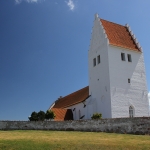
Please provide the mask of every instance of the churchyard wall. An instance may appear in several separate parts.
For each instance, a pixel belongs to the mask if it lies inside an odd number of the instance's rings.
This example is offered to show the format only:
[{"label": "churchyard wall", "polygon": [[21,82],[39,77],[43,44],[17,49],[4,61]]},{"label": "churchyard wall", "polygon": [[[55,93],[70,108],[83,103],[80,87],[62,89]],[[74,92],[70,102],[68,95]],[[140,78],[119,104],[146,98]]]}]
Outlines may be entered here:
[{"label": "churchyard wall", "polygon": [[119,133],[126,134],[141,134],[139,135],[149,134],[150,136],[150,117],[141,117],[139,118],[121,118],[111,119],[91,120],[80,120],[74,121],[76,120],[64,121],[0,121],[0,130],[46,130],[65,131],[72,131],[99,132]]}]

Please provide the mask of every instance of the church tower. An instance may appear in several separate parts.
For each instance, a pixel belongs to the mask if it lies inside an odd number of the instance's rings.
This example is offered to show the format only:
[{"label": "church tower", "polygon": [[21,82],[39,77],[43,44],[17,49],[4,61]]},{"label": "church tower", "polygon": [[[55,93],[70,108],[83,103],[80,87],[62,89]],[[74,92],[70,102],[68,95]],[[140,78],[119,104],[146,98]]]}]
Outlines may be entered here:
[{"label": "church tower", "polygon": [[99,18],[97,14],[95,16],[94,25],[92,30],[92,34],[90,48],[88,52],[89,79],[89,95],[91,95],[91,99],[93,102],[93,113],[96,112],[102,113],[103,118],[109,118],[132,117],[141,117],[149,115],[149,109],[148,94],[146,82],[145,68],[143,54],[142,49],[139,44],[135,36],[128,25],[123,26],[115,23],[104,20]]}]

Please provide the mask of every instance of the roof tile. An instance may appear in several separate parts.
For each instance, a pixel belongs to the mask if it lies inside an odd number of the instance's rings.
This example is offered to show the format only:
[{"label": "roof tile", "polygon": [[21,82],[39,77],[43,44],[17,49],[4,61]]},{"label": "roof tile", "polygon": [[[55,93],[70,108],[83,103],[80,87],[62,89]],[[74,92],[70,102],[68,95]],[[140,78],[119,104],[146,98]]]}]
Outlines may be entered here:
[{"label": "roof tile", "polygon": [[81,89],[62,98],[61,98],[55,102],[55,104],[53,108],[65,108],[81,102],[88,98],[89,96],[89,86],[86,87]]},{"label": "roof tile", "polygon": [[56,116],[54,120],[57,121],[71,120],[73,120],[73,114],[71,109],[67,109],[55,108],[50,109],[55,113]]},{"label": "roof tile", "polygon": [[139,52],[141,51],[137,46],[129,31],[128,32],[128,28],[125,26],[124,26],[111,22],[101,19],[100,20],[106,32],[107,36],[109,40],[109,43],[112,45],[121,47],[136,51],[140,51]]}]

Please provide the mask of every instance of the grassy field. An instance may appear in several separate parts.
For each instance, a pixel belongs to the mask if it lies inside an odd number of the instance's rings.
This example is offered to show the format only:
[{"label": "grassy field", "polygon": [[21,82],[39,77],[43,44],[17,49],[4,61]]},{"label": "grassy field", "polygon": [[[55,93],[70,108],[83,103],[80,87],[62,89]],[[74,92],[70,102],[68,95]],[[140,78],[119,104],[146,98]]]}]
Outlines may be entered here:
[{"label": "grassy field", "polygon": [[117,149],[121,150],[122,149],[129,150],[127,149],[135,150],[140,149],[147,150],[145,149],[150,149],[150,136],[144,135],[136,135],[118,134],[112,133],[90,132],[75,132],[53,131],[20,131],[16,130],[18,131],[0,131],[0,150],[92,150],[107,149],[112,150]]}]

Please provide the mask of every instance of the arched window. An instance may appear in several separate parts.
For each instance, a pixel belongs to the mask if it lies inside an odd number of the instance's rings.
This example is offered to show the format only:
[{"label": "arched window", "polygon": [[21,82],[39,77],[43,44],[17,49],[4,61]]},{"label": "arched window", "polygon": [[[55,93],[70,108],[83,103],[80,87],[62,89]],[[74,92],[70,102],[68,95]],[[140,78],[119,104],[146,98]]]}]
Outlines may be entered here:
[{"label": "arched window", "polygon": [[130,118],[134,117],[134,110],[132,106],[130,106],[129,109],[129,116]]},{"label": "arched window", "polygon": [[81,117],[81,113],[79,109],[79,120]]}]

